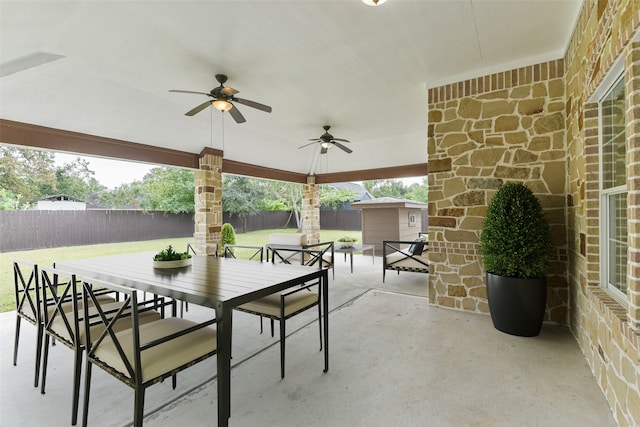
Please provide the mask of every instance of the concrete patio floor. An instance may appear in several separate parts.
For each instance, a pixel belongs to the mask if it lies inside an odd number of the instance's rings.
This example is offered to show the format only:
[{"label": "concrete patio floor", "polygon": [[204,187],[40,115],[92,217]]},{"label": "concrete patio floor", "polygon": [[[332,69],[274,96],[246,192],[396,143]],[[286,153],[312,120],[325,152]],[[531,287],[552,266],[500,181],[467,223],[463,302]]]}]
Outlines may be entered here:
[{"label": "concrete patio floor", "polygon": [[[279,348],[265,321],[265,334],[259,334],[259,317],[238,312],[234,314],[231,426],[579,426],[616,427],[615,420],[573,336],[566,327],[547,324],[537,338],[517,338],[494,330],[489,317],[428,306],[426,275],[415,273],[390,273],[382,284],[381,259],[355,255],[353,275],[340,256],[336,262],[335,280],[330,280],[330,370],[323,374],[323,356],[319,349],[315,309],[287,321],[286,378],[279,378]],[[12,365],[15,312],[0,314],[0,426],[70,426],[72,351],[60,344],[51,349],[46,394],[33,387],[35,327],[23,323],[17,367]],[[148,388],[145,402],[145,426],[216,425],[216,402],[215,357],[179,373],[177,390],[171,390],[170,380]],[[89,417],[89,426],[130,426],[133,416],[133,390],[98,369],[94,369]],[[212,315],[212,310],[191,306],[185,317],[206,318]]]}]

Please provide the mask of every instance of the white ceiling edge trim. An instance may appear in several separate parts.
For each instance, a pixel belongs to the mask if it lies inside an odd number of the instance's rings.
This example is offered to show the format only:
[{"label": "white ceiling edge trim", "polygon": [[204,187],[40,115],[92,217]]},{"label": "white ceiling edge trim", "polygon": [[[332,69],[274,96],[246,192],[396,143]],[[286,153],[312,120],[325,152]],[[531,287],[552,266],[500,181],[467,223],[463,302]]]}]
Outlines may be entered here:
[{"label": "white ceiling edge trim", "polygon": [[427,82],[427,89],[434,88],[450,84],[461,82],[472,79],[491,75],[516,69],[523,67],[547,62],[562,59],[564,58],[564,49],[546,53],[543,55],[535,56],[517,60],[490,67],[483,68],[450,76],[444,79]]}]

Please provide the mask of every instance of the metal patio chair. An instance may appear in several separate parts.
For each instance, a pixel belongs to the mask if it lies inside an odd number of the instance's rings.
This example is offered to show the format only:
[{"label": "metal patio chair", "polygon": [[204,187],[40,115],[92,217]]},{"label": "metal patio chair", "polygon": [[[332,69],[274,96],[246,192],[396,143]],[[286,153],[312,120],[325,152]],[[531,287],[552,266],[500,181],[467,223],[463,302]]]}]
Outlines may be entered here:
[{"label": "metal patio chair", "polygon": [[[165,318],[143,324],[141,323],[136,290],[94,279],[84,278],[82,285],[83,300],[95,303],[95,313],[90,312],[88,305],[84,306],[84,326],[87,338],[87,349],[84,394],[83,426],[87,426],[91,385],[92,367],[97,366],[124,383],[134,389],[134,427],[141,427],[143,423],[145,390],[150,386],[176,374],[180,371],[189,367],[216,354],[217,350],[216,329],[209,327],[216,323],[215,319],[199,323],[176,317]],[[94,293],[94,288],[105,288],[119,292],[123,297],[123,306],[115,313],[109,315]],[[118,331],[113,328],[113,324],[120,321],[128,323],[130,328]],[[102,325],[102,330],[99,334],[94,333],[96,325]]]},{"label": "metal patio chair", "polygon": [[[277,319],[279,323],[280,334],[281,378],[285,377],[285,352],[286,330],[286,321],[294,316],[314,307],[318,306],[318,318],[320,342],[320,351],[322,350],[321,299],[321,290],[320,281],[318,280],[281,293],[272,294],[254,301],[238,306],[236,310],[260,316],[261,320],[261,334],[262,332],[262,317],[270,318],[271,326],[271,335],[274,336],[274,323]],[[276,247],[271,247],[272,263],[277,259],[284,259],[287,255],[280,254],[279,251],[291,252],[290,248],[280,249]],[[303,256],[307,254],[316,259],[322,255],[316,251],[301,249],[299,253]],[[322,268],[322,264],[318,262],[317,266]],[[317,290],[311,289],[317,286]]]}]

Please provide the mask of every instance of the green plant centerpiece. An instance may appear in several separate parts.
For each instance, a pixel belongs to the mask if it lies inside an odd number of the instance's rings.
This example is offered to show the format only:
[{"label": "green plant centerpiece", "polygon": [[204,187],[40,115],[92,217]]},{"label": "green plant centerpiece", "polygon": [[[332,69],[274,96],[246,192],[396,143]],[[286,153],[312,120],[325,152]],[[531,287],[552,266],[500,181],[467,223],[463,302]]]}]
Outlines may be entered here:
[{"label": "green plant centerpiece", "polygon": [[480,237],[480,248],[486,273],[488,303],[494,327],[503,332],[519,336],[535,336],[540,333],[546,307],[546,274],[550,266],[551,242],[550,228],[544,216],[541,205],[531,190],[522,183],[506,183],[495,194],[489,205]]},{"label": "green plant centerpiece", "polygon": [[349,236],[344,236],[338,239],[339,244],[340,242],[340,247],[348,248],[349,247],[353,247],[358,240],[359,239]]},{"label": "green plant centerpiece", "polygon": [[186,266],[191,265],[191,254],[184,252],[177,252],[170,244],[168,247],[162,250],[155,255],[153,259],[154,263],[154,268],[173,268],[182,267]]}]

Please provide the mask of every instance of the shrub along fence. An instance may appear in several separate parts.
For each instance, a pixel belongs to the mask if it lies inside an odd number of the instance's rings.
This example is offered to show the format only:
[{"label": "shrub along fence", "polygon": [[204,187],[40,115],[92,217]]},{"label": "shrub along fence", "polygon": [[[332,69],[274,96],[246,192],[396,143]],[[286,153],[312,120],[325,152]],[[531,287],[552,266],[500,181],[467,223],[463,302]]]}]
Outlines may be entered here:
[{"label": "shrub along fence", "polygon": [[[0,211],[0,252],[69,246],[148,240],[176,237],[188,237],[193,235],[194,227],[193,214],[176,214],[159,211],[119,210],[26,210],[24,211]],[[297,228],[296,222],[289,212],[263,212],[246,218],[247,231],[282,228]],[[341,210],[339,211],[321,211],[321,227],[326,229],[361,230],[361,217],[360,210]],[[243,232],[243,219],[224,212],[223,220],[233,225],[237,232]]]}]

